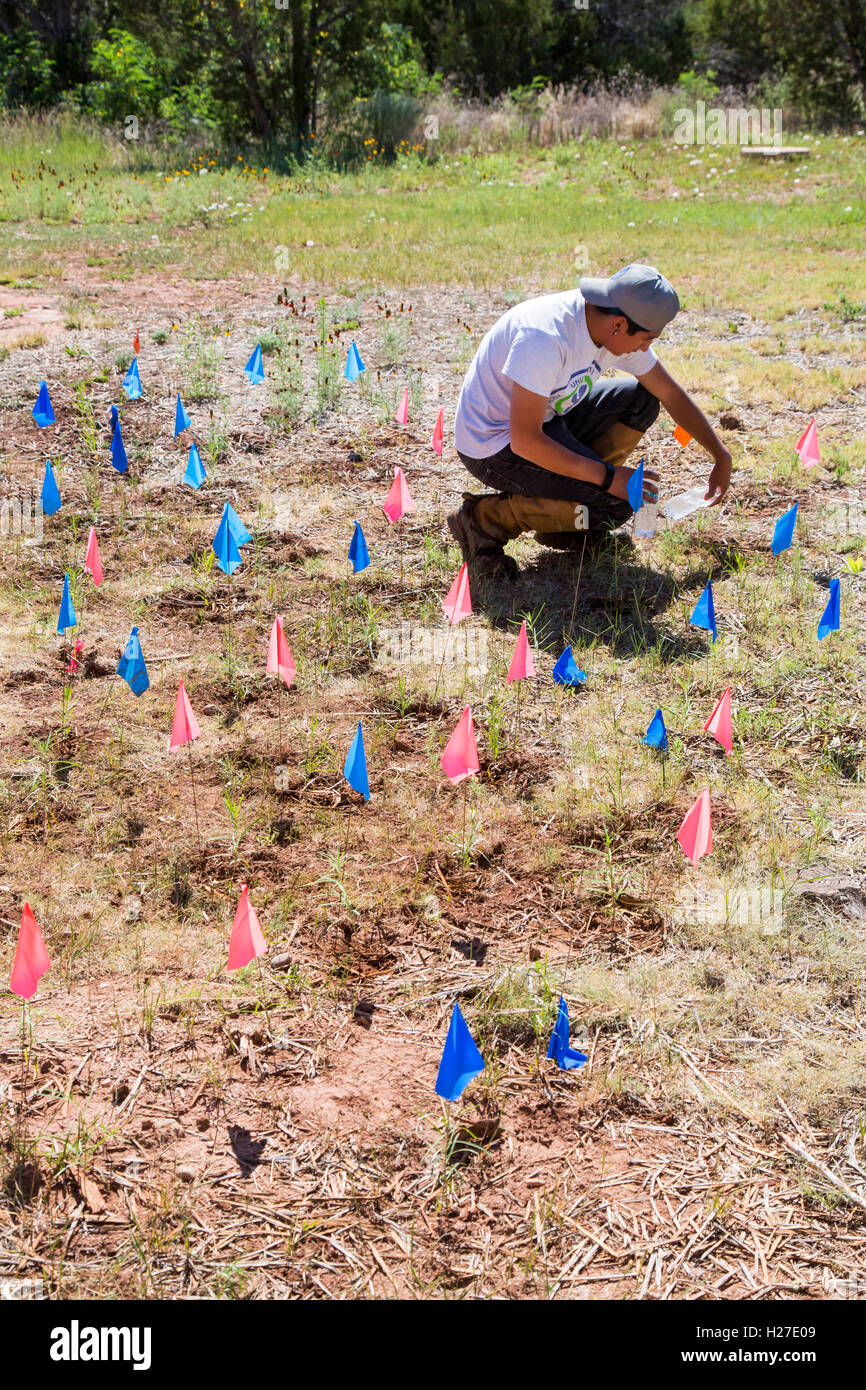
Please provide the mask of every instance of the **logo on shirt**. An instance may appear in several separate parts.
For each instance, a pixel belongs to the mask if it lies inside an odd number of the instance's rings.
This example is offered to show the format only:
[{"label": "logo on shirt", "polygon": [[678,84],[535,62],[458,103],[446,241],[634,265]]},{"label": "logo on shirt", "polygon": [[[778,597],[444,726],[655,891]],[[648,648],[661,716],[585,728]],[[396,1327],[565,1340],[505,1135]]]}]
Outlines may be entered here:
[{"label": "logo on shirt", "polygon": [[589,394],[594,384],[594,379],[584,368],[580,372],[573,373],[565,387],[561,389],[566,393],[551,401],[552,407],[557,414],[563,414],[575,407]]}]

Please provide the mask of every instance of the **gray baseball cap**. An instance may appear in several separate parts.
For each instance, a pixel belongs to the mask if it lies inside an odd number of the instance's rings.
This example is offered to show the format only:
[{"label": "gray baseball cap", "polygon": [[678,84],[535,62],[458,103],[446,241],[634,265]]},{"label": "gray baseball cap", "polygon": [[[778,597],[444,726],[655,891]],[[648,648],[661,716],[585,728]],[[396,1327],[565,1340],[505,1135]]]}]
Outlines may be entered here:
[{"label": "gray baseball cap", "polygon": [[579,280],[579,290],[587,302],[601,308],[618,309],[647,332],[659,334],[680,310],[680,301],[669,281],[654,267],[636,263],[621,269],[607,279],[588,277]]}]

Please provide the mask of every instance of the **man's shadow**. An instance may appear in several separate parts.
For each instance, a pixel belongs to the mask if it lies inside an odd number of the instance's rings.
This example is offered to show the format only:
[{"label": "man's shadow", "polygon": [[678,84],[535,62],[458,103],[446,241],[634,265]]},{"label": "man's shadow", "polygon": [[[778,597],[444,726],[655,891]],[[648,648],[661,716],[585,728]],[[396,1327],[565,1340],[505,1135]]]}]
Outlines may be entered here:
[{"label": "man's shadow", "polygon": [[618,533],[597,549],[587,544],[581,561],[581,548],[565,551],[539,546],[515,582],[480,583],[473,591],[473,605],[486,614],[493,628],[513,635],[522,618],[533,615],[532,644],[558,655],[567,644],[605,645],[615,657],[626,658],[653,652],[664,665],[688,658],[704,659],[709,635],[701,630],[683,625],[678,611],[674,624],[665,617],[670,606],[687,594],[692,608],[705,584],[736,568],[732,550],[723,544],[710,544],[710,558],[678,579],[646,562],[626,533]]}]

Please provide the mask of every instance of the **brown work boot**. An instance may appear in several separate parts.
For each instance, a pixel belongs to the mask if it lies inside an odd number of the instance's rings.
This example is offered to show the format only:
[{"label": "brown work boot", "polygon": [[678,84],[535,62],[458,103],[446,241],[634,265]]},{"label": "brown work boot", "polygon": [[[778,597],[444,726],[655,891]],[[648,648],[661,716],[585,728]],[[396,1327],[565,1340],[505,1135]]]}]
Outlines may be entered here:
[{"label": "brown work boot", "polygon": [[446,517],[448,528],[460,547],[463,559],[478,577],[490,580],[515,580],[519,573],[516,561],[505,553],[503,541],[492,536],[482,529],[474,514],[477,504],[483,499],[477,495],[465,493],[462,508]]}]

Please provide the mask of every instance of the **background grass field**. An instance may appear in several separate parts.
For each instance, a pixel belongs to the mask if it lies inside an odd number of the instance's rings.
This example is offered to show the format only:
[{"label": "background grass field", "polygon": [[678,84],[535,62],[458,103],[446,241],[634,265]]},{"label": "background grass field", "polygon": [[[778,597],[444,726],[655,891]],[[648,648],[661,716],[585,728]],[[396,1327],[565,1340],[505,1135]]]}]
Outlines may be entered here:
[{"label": "background grass field", "polygon": [[[38,542],[7,533],[0,582],[1,971],[10,969],[23,899],[32,902],[54,962],[30,1010],[0,995],[0,1272],[42,1276],[51,1292],[116,1296],[827,1297],[857,1288],[866,1201],[863,622],[866,307],[860,270],[864,219],[862,140],[812,138],[808,158],[763,164],[729,149],[601,141],[426,163],[412,156],[341,178],[315,162],[295,180],[209,157],[169,170],[69,126],[18,122],[7,129],[0,298],[0,474],[8,492],[33,486],[52,457],[64,502]],[[645,543],[624,538],[579,575],[574,559],[519,541],[520,583],[477,599],[475,616],[453,634],[436,690],[444,595],[460,561],[443,521],[467,481],[448,436],[462,376],[483,333],[509,304],[636,259],[660,265],[685,304],[659,354],[712,418],[735,455],[727,503]],[[439,1053],[456,996],[488,1066],[448,1114],[432,1094]],[[467,699],[475,712],[483,774],[469,790],[464,851],[462,794],[444,781],[438,758]],[[228,930],[245,881],[272,949],[260,968],[225,975]],[[707,475],[696,445],[681,451],[662,417],[646,442],[668,497]],[[713,794],[715,852],[692,870],[673,837],[703,785]],[[208,550],[224,500],[231,500],[255,538],[230,582]],[[180,676],[203,728],[193,752],[199,843],[187,760],[166,748]],[[561,990],[588,1067],[566,1076],[543,1059]],[[263,670],[268,628],[283,612],[299,680],[281,700]],[[181,391],[210,479],[198,495],[179,485],[190,439],[172,440],[175,392]],[[111,676],[132,623],[139,624],[152,687],[140,701]],[[67,676],[68,647],[54,633],[64,570],[70,573],[84,648],[82,670]],[[524,617],[540,669],[517,707],[503,676]],[[363,807],[340,776],[357,719],[363,720],[373,799]],[[402,465],[418,507],[398,536],[380,512],[395,464]],[[731,759],[701,728],[725,685],[732,687],[735,741]],[[549,672],[568,639],[589,680],[577,694],[552,685]],[[687,619],[710,576],[720,637],[713,649]],[[842,578],[842,630],[818,644],[817,624],[832,576]],[[108,459],[110,404],[120,405],[130,473],[117,478]],[[795,548],[775,561],[768,549],[775,519],[798,500]],[[665,769],[639,742],[658,705],[672,735]],[[97,526],[107,578],[98,592],[81,570],[89,524]],[[823,466],[804,473],[792,446],[815,415]],[[144,400],[129,404],[119,387],[138,329]],[[354,519],[362,521],[374,563],[355,578],[346,559]],[[39,432],[29,413],[41,378],[49,382],[58,424]],[[352,338],[369,368],[353,388],[340,375]],[[259,339],[268,382],[251,389],[241,371]],[[441,462],[427,443],[441,404],[447,427]],[[391,419],[408,384],[410,427]]]}]

